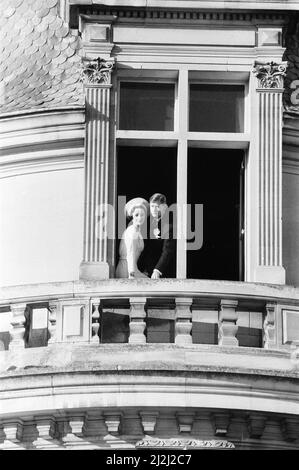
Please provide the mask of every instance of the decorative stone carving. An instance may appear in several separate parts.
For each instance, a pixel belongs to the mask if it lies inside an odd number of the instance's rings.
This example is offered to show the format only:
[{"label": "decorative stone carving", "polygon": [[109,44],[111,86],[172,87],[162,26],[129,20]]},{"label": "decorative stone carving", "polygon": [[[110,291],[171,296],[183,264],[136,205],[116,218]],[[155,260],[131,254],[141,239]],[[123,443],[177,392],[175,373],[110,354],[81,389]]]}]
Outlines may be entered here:
[{"label": "decorative stone carving", "polygon": [[36,417],[35,420],[36,424],[36,428],[38,432],[38,437],[42,439],[50,439],[50,440],[54,438],[55,430],[55,420],[50,416],[43,416],[39,417]]},{"label": "decorative stone carving", "polygon": [[24,335],[25,337],[26,307],[25,303],[20,304],[15,304],[11,305],[11,313],[12,317],[11,320],[11,324],[12,328],[10,332],[11,337],[11,341],[9,345],[9,350],[22,349],[25,347],[25,340]]},{"label": "decorative stone carving", "polygon": [[287,66],[287,62],[283,62],[279,64],[274,62],[266,63],[260,63],[256,62],[254,68],[254,72],[258,79],[260,88],[272,89],[275,88],[283,88],[283,82],[286,75]]},{"label": "decorative stone carving", "polygon": [[190,433],[192,429],[195,414],[191,412],[189,413],[185,412],[178,412],[176,415],[179,431],[181,433]]},{"label": "decorative stone carving", "polygon": [[146,324],[144,320],[146,316],[145,307],[146,302],[146,298],[140,297],[135,298],[130,298],[130,318],[129,329],[130,327],[129,343],[138,344],[136,343],[142,344],[146,343],[146,337],[144,333],[145,328]]},{"label": "decorative stone carving", "polygon": [[229,413],[225,413],[224,411],[223,413],[219,412],[221,413],[214,413],[215,429],[215,435],[220,436],[224,436],[227,434],[229,425],[230,423],[230,417]]},{"label": "decorative stone carving", "polygon": [[282,431],[287,441],[294,441],[298,439],[299,433],[299,419],[296,417],[291,416],[283,419],[282,426]]},{"label": "decorative stone carving", "polygon": [[113,70],[114,66],[114,59],[106,60],[99,57],[96,59],[88,61],[83,59],[83,62],[81,74],[81,79],[84,84],[93,85],[91,84],[97,85],[101,84],[110,85],[111,83],[111,74]]},{"label": "decorative stone carving", "polygon": [[192,448],[214,448],[233,449],[235,448],[234,444],[228,441],[222,440],[208,440],[186,439],[144,439],[137,442],[136,447],[154,448],[158,448],[162,447],[167,448],[181,448],[185,449]]},{"label": "decorative stone carving", "polygon": [[51,344],[56,342],[57,340],[56,329],[57,317],[58,303],[56,302],[49,302],[49,308],[48,327],[48,331],[49,335],[48,344]]},{"label": "decorative stone carving", "polygon": [[254,439],[262,437],[265,427],[267,419],[266,416],[264,416],[260,414],[255,413],[251,413],[249,417],[248,418],[247,425],[248,423],[248,429],[250,437]]},{"label": "decorative stone carving", "polygon": [[237,325],[238,313],[236,310],[238,303],[238,301],[227,299],[225,299],[220,302],[219,322],[218,343],[219,345],[228,346],[238,346],[238,341],[236,337],[238,327]]},{"label": "decorative stone carving", "polygon": [[78,416],[71,416],[69,419],[69,425],[71,429],[71,433],[76,436],[82,436],[83,434],[84,418],[85,417],[80,415]]},{"label": "decorative stone carving", "polygon": [[5,437],[5,439],[11,442],[20,442],[22,438],[23,426],[23,424],[21,420],[16,419],[16,420],[7,421],[3,423],[3,430]]},{"label": "decorative stone carving", "polygon": [[140,416],[144,434],[154,434],[157,421],[159,414],[158,412],[140,412],[139,414]]},{"label": "decorative stone carving", "polygon": [[176,298],[176,307],[175,312],[176,316],[175,329],[175,344],[192,344],[192,338],[191,334],[192,326],[192,314],[191,312],[192,298]]},{"label": "decorative stone carving", "polygon": [[104,417],[105,423],[107,427],[108,433],[114,435],[118,435],[120,431],[120,426],[121,422],[122,412],[111,412],[107,413],[104,413]]},{"label": "decorative stone carving", "polygon": [[263,338],[263,344],[265,349],[269,349],[275,347],[276,345],[275,332],[276,334],[275,325],[275,318],[276,304],[272,303],[267,303],[266,308],[266,314],[263,325],[263,329],[264,333]]}]

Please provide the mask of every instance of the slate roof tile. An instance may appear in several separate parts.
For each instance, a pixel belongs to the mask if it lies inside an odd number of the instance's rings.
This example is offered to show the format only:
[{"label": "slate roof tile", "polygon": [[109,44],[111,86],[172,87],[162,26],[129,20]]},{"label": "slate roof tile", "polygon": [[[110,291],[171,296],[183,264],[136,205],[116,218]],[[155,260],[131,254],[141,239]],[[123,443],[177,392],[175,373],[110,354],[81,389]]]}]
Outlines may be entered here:
[{"label": "slate roof tile", "polygon": [[59,15],[58,8],[58,0],[0,0],[0,113],[16,112],[19,110],[44,108],[48,109],[65,106],[75,105],[80,106],[84,105],[83,87],[80,81],[80,38],[72,34],[68,26]]}]

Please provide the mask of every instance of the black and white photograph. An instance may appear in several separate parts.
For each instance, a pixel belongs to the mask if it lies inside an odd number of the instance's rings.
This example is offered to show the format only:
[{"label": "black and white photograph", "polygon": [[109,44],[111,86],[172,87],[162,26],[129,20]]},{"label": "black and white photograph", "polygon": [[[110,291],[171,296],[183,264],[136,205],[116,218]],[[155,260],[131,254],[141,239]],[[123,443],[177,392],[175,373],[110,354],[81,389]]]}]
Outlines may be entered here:
[{"label": "black and white photograph", "polygon": [[0,450],[47,450],[98,451],[96,463],[106,467],[151,468],[199,465],[203,449],[231,456],[238,451],[299,450],[299,0],[0,0]]}]

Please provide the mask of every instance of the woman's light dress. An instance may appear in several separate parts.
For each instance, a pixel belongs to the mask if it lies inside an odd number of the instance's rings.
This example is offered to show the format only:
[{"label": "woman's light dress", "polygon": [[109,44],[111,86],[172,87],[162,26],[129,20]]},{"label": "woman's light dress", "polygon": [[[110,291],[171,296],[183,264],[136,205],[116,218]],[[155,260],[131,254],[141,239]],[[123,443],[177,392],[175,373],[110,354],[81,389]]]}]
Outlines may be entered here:
[{"label": "woman's light dress", "polygon": [[129,273],[134,272],[135,278],[146,278],[146,275],[139,271],[137,264],[140,255],[144,248],[144,243],[142,235],[138,229],[133,225],[129,225],[124,232],[120,243],[119,252],[119,261],[116,270],[116,278],[129,278]]}]

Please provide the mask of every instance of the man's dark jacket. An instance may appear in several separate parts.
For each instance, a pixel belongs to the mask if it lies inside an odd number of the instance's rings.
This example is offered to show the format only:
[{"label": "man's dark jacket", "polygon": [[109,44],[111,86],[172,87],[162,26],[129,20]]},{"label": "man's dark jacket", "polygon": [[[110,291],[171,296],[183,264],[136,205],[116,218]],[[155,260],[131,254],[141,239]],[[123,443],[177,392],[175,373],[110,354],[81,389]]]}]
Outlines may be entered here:
[{"label": "man's dark jacket", "polygon": [[176,278],[176,240],[174,239],[173,228],[173,224],[164,217],[158,221],[158,225],[151,217],[148,221],[147,227],[148,229],[146,238],[144,235],[144,249],[138,261],[138,267],[142,272],[146,272],[149,277],[151,277],[153,270],[156,269],[162,273],[162,277],[172,278]]}]

